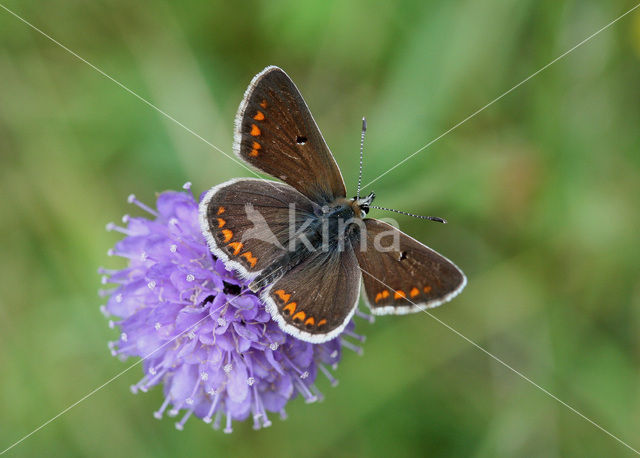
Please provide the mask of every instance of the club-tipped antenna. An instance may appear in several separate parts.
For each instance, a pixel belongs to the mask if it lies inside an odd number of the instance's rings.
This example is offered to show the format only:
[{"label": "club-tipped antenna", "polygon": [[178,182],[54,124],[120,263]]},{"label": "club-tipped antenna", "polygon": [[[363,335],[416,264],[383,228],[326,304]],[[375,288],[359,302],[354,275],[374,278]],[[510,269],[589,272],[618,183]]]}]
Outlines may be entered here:
[{"label": "club-tipped antenna", "polygon": [[393,212],[417,218],[422,219],[439,222],[445,224],[448,222],[444,218],[432,216],[426,216],[418,215],[398,210],[382,207],[375,206],[371,206],[368,208]]},{"label": "club-tipped antenna", "polygon": [[362,177],[363,165],[363,152],[364,140],[367,126],[365,117],[363,117],[362,120],[361,142],[360,149],[360,154],[359,173],[357,191],[357,199],[360,199],[360,193]]}]

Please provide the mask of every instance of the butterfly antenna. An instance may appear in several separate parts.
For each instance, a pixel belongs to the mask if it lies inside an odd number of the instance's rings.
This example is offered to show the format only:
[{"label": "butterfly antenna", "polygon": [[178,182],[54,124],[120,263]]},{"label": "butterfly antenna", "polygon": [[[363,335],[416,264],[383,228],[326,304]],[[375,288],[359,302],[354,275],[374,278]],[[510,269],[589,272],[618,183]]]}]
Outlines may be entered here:
[{"label": "butterfly antenna", "polygon": [[360,149],[360,155],[359,174],[357,190],[357,199],[360,199],[360,193],[362,177],[363,163],[363,152],[364,140],[367,126],[365,117],[363,117],[362,120],[361,142]]},{"label": "butterfly antenna", "polygon": [[398,210],[382,207],[374,206],[370,206],[369,208],[387,211],[393,212],[421,219],[424,219],[439,222],[445,224],[448,222],[444,218],[432,216],[426,216],[418,215]]}]

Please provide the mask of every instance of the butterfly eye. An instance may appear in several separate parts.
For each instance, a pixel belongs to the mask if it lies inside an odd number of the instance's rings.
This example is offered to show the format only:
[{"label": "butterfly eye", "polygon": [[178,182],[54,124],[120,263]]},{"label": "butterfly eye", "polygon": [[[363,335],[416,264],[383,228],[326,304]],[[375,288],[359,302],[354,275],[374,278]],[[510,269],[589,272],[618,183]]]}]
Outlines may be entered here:
[{"label": "butterfly eye", "polygon": [[308,139],[306,137],[302,136],[297,136],[296,141],[299,144],[304,145],[307,141]]}]

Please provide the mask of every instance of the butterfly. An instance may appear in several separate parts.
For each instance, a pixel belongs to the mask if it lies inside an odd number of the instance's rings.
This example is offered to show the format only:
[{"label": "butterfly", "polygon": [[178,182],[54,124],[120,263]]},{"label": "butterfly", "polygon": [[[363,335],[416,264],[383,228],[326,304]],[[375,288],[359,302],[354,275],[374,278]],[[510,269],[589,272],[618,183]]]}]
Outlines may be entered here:
[{"label": "butterfly", "polygon": [[239,107],[235,122],[234,151],[240,160],[282,181],[247,178],[236,178],[213,187],[202,198],[199,208],[200,225],[212,253],[249,282],[249,288],[259,295],[272,317],[284,331],[304,341],[319,343],[335,338],[344,330],[357,308],[362,284],[366,303],[375,315],[413,313],[442,304],[460,293],[466,284],[466,278],[462,271],[448,259],[387,223],[366,217],[375,195],[348,198],[340,170],[301,94],[289,76],[280,68],[270,65],[253,78]]}]

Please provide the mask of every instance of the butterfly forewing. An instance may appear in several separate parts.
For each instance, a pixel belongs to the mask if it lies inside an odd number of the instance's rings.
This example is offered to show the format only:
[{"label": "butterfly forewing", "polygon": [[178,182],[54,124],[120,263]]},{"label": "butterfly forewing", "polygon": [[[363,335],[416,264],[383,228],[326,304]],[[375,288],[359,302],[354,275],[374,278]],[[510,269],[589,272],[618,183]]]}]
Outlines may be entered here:
[{"label": "butterfly forewing", "polygon": [[[366,298],[373,313],[378,315],[411,313],[437,306],[455,297],[465,286],[466,278],[460,269],[448,259],[390,225],[374,219],[364,219],[366,236],[357,239],[356,254],[362,272]],[[395,246],[393,240],[399,243]]]},{"label": "butterfly forewing", "polygon": [[290,237],[297,227],[308,218],[313,216],[314,204],[293,188],[285,184],[266,180],[252,179],[234,179],[210,189],[200,203],[200,222],[202,230],[214,255],[226,262],[228,267],[233,268],[247,277],[251,277],[269,265],[287,251]]},{"label": "butterfly forewing", "polygon": [[277,67],[267,67],[253,79],[240,106],[236,119],[234,149],[243,160],[263,171],[289,184],[315,202],[322,204],[331,202],[337,197],[346,197],[345,186],[339,169],[314,120],[302,96],[292,81],[284,71]]},{"label": "butterfly forewing", "polygon": [[290,271],[262,293],[262,297],[273,317],[285,331],[303,340],[315,343],[327,341],[337,336],[344,328],[355,311],[359,297],[361,275],[353,247],[347,246],[345,250],[317,251]]}]

